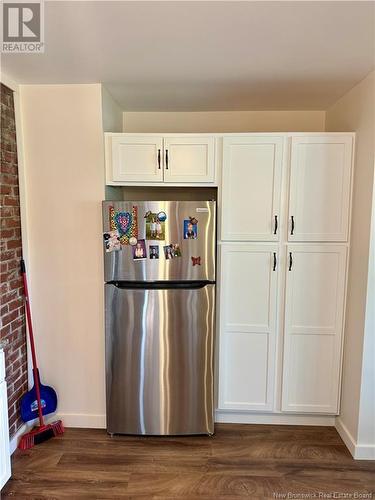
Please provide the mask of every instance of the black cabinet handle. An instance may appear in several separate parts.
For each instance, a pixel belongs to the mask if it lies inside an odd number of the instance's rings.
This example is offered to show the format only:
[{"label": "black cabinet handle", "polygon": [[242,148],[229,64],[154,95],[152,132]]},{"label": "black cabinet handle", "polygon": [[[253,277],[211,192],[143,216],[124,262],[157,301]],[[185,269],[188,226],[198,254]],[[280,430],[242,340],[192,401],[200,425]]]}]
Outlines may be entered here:
[{"label": "black cabinet handle", "polygon": [[158,169],[161,169],[161,151],[162,150],[158,149]]},{"label": "black cabinet handle", "polygon": [[276,214],[274,217],[274,235],[278,234],[277,233],[278,225],[278,218]]},{"label": "black cabinet handle", "polygon": [[292,252],[289,252],[289,269],[287,270],[291,271],[292,269],[293,261]]},{"label": "black cabinet handle", "polygon": [[273,271],[275,271],[276,270],[277,262],[276,252],[274,252],[273,255]]},{"label": "black cabinet handle", "polygon": [[168,162],[169,160],[168,155],[168,151],[166,148],[166,159],[165,157],[166,161],[166,168],[168,171],[169,166],[168,168]]},{"label": "black cabinet handle", "polygon": [[291,219],[291,233],[289,234],[293,235],[294,234],[295,224],[294,220],[294,216],[292,214]]}]

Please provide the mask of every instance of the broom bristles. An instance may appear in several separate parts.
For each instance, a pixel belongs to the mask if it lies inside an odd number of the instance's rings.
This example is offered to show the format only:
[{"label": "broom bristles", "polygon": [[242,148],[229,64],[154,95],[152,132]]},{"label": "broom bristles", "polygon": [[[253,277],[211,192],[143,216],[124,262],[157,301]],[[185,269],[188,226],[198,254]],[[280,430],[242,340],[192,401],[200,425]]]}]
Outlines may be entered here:
[{"label": "broom bristles", "polygon": [[61,420],[60,420],[53,422],[51,425],[53,426],[54,434],[55,436],[60,435],[64,433],[64,428],[63,424]]},{"label": "broom bristles", "polygon": [[29,432],[22,436],[18,445],[18,449],[25,450],[32,448],[34,445],[39,444],[53,437],[60,435],[64,433],[64,427],[62,421],[58,420],[42,427],[37,427]]}]

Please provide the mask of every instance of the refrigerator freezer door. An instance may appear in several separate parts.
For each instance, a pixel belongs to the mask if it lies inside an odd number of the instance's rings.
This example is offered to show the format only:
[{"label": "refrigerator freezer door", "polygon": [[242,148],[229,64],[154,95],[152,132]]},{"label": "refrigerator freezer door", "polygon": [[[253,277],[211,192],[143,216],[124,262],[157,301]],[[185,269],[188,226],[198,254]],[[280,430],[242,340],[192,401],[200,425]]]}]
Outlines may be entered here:
[{"label": "refrigerator freezer door", "polygon": [[[133,247],[129,245],[122,245],[120,251],[104,252],[104,261],[105,281],[137,281],[172,280],[176,281],[185,280],[200,280],[215,281],[216,235],[216,203],[212,201],[181,201],[115,202],[103,202],[103,224],[104,232],[110,231],[110,211],[112,206],[115,213],[131,213],[133,206],[137,207],[138,217],[138,240],[145,239],[146,253],[147,258],[133,260]],[[164,224],[164,239],[146,239],[154,234],[150,234],[150,226],[146,227],[147,220],[145,216],[148,212],[152,214],[165,213],[167,218]],[[166,260],[164,247],[171,244],[178,244],[182,255]],[[197,239],[186,238],[187,234],[186,226],[190,216],[198,220],[195,228]],[[150,258],[151,246],[157,247],[159,258]]]},{"label": "refrigerator freezer door", "polygon": [[212,434],[214,430],[213,405],[213,342],[214,320],[214,284],[192,289],[122,289],[110,284],[105,284],[106,312],[106,373],[107,429],[109,433],[157,435]]}]

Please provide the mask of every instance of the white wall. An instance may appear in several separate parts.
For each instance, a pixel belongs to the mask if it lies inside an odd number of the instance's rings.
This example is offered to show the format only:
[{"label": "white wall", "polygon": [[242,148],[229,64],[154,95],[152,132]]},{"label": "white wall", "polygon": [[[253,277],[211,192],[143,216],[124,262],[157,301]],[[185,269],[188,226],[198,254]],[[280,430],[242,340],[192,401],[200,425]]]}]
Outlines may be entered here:
[{"label": "white wall", "polygon": [[30,85],[20,87],[26,180],[26,203],[29,247],[28,264],[32,310],[42,381],[56,387],[59,398],[58,410],[66,425],[104,426],[105,400],[103,289],[101,201],[104,197],[104,151],[103,147],[101,85]]},{"label": "white wall", "polygon": [[140,133],[171,132],[201,133],[208,132],[284,132],[297,131],[301,132],[316,131],[324,131],[325,123],[325,111],[215,111],[213,112],[124,112],[123,119],[123,131]]},{"label": "white wall", "polygon": [[[353,208],[351,238],[351,247],[346,318],[342,392],[341,413],[339,423],[355,445],[360,441],[364,445],[364,440],[373,439],[374,433],[373,427],[375,420],[375,414],[365,416],[366,411],[373,411],[374,407],[364,405],[360,410],[360,397],[361,391],[368,394],[373,383],[374,372],[362,363],[363,355],[369,262],[370,229],[373,193],[374,165],[375,114],[374,107],[375,72],[372,73],[345,95],[326,112],[326,130],[331,131],[353,131],[357,132],[356,143],[356,154],[354,174]],[[368,421],[372,420],[371,429],[359,434],[362,419]],[[371,346],[371,340],[366,341],[366,350]],[[374,356],[370,355],[371,362],[374,366]]]},{"label": "white wall", "polygon": [[106,88],[102,84],[101,88],[102,96],[102,112],[103,132],[122,132],[123,120],[123,112],[119,105],[113,98]]},{"label": "white wall", "polygon": [[[367,298],[365,320],[365,327],[363,351],[362,378],[359,415],[358,442],[359,446],[365,446],[372,443],[375,447],[375,178],[374,176],[372,211],[371,233],[369,262],[367,292]],[[375,448],[372,454],[375,460]]]},{"label": "white wall", "polygon": [[[122,132],[123,118],[123,112],[119,105],[105,87],[102,85],[101,89],[102,97],[102,127],[104,132]],[[121,200],[121,191],[117,187],[109,186],[105,186],[105,200]]]}]

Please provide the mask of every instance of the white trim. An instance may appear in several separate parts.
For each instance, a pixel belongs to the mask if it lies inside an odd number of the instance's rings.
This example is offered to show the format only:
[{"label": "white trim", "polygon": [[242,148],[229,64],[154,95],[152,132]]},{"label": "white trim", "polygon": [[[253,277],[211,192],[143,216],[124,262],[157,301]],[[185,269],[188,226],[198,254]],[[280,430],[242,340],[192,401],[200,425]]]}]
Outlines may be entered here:
[{"label": "white trim", "polygon": [[106,414],[86,414],[64,413],[58,413],[53,420],[61,419],[63,423],[64,427],[89,428],[106,429]]},{"label": "white trim", "polygon": [[250,131],[238,132],[172,132],[174,133],[161,131],[155,132],[128,132],[104,132],[109,136],[152,136],[158,135],[168,137],[179,137],[182,135],[187,136],[214,136],[220,138],[226,137],[245,136],[274,136],[276,135],[286,137],[296,136],[305,137],[311,136],[316,137],[320,136],[329,137],[344,135],[355,137],[356,132],[328,132],[324,131],[314,132],[295,132],[291,131],[287,132],[272,131],[264,132],[252,132]]},{"label": "white trim", "polygon": [[[292,425],[304,425],[331,426],[335,426],[335,417],[330,415],[296,415],[269,413],[270,414],[262,413],[238,412],[219,410],[215,410],[215,423],[238,423],[261,424]],[[103,414],[86,414],[64,413],[60,413],[55,416],[53,420],[61,419],[65,427],[91,428],[106,429],[106,416]]]},{"label": "white trim", "polygon": [[333,426],[335,425],[335,417],[330,415],[302,415],[276,414],[278,413],[269,414],[253,413],[216,410],[215,415],[215,423],[232,423],[255,424],[295,425]]},{"label": "white trim", "polygon": [[354,459],[361,460],[375,460],[375,444],[357,444],[357,443],[345,425],[340,417],[335,418],[335,427]]},{"label": "white trim", "polygon": [[[9,429],[8,422],[7,385],[4,380],[0,382],[0,490],[7,482],[11,475],[11,467],[9,447]],[[1,358],[3,358],[3,352],[1,349],[0,352]],[[1,373],[0,377],[2,377]]]},{"label": "white trim", "polygon": [[344,424],[341,419],[341,417],[337,417],[335,420],[335,427],[346,446],[354,458],[355,454],[355,448],[356,446],[355,441],[353,437],[347,428]]},{"label": "white trim", "polygon": [[112,181],[106,181],[106,186],[131,187],[182,187],[218,187],[217,181],[197,182],[192,182],[188,181],[184,182],[151,182],[153,181],[146,182],[142,182],[120,181],[116,182]]}]

